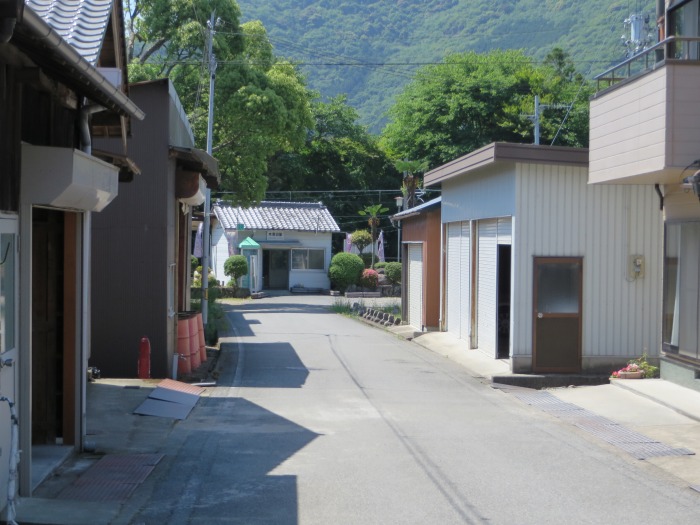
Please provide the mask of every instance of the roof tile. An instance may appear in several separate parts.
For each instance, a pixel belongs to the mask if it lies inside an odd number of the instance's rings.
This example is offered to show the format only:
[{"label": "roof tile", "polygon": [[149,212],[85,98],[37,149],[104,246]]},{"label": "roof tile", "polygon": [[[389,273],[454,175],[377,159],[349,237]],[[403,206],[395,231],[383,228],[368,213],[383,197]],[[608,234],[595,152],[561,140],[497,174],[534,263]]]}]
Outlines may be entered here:
[{"label": "roof tile", "polygon": [[224,203],[216,204],[213,209],[216,216],[225,229],[236,229],[238,224],[243,224],[246,230],[262,229],[271,230],[285,230],[327,232],[339,232],[340,230],[336,222],[326,207],[321,203],[309,203],[275,202],[263,201],[258,206],[250,208],[234,207]]}]

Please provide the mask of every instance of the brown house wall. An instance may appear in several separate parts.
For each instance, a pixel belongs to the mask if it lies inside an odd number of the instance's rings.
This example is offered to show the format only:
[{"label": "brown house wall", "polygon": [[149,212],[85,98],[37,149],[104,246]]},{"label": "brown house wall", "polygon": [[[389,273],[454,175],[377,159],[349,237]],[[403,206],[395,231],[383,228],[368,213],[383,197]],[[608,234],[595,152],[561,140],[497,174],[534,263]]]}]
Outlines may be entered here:
[{"label": "brown house wall", "polygon": [[423,242],[423,325],[429,328],[438,328],[440,317],[440,248],[441,216],[440,207],[429,210],[417,216],[402,220],[402,242]]},{"label": "brown house wall", "polygon": [[[132,122],[132,137],[129,141],[129,155],[142,171],[130,183],[120,183],[118,196],[103,212],[93,215],[92,261],[92,352],[90,364],[99,368],[105,377],[134,377],[137,373],[137,361],[141,336],[147,336],[151,344],[151,377],[169,377],[172,357],[172,327],[168,317],[168,256],[175,241],[174,160],[169,159],[167,83],[131,87],[131,99],[148,114],[143,122]],[[95,140],[95,148],[118,151],[120,140]]]}]

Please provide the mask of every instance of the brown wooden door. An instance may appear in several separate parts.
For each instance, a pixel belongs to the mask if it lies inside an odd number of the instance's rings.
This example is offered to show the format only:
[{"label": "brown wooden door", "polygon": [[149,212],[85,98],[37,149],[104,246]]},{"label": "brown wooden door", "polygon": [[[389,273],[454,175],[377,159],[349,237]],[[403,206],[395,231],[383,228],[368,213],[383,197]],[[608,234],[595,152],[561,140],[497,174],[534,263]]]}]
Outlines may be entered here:
[{"label": "brown wooden door", "polygon": [[549,257],[536,257],[534,263],[533,351],[533,372],[544,372],[576,373],[581,371],[581,350],[582,258],[574,257],[561,258]]},{"label": "brown wooden door", "polygon": [[63,247],[64,234],[63,213],[37,208],[33,212],[32,259],[32,438],[33,444],[54,444],[60,435],[59,429],[62,413],[63,354],[62,350],[63,332]]}]

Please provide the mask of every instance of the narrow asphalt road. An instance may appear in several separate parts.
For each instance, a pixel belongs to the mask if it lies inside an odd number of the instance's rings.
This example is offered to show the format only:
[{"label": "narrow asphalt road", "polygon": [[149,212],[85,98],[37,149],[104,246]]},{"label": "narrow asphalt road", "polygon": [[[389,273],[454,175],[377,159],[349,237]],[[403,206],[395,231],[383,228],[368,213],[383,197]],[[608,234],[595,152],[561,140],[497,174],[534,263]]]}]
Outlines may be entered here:
[{"label": "narrow asphalt road", "polygon": [[700,522],[700,496],[665,477],[657,468],[600,446],[592,437],[477,380],[459,365],[380,329],[334,313],[314,298],[273,297],[230,308],[227,314],[236,334],[224,345],[219,382],[184,421],[175,426],[162,443],[168,457],[121,516],[119,523],[154,524],[441,524],[695,524]]}]

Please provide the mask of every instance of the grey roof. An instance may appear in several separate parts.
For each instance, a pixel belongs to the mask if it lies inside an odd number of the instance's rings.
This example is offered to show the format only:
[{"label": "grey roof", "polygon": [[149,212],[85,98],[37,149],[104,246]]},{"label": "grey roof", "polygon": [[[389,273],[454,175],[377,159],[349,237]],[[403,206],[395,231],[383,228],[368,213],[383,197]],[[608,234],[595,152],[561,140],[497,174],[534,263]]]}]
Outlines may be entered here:
[{"label": "grey roof", "polygon": [[92,65],[96,65],[101,49],[112,10],[113,0],[25,0],[25,4],[44,20],[61,38],[72,46],[87,61]]},{"label": "grey roof", "polygon": [[249,208],[234,207],[223,203],[216,204],[213,208],[215,215],[225,229],[236,229],[238,224],[243,224],[245,229],[310,231],[317,232],[339,232],[340,230],[336,222],[326,207],[321,203],[263,202],[257,206]]},{"label": "grey roof", "polygon": [[396,214],[391,217],[393,219],[400,219],[406,216],[410,215],[414,215],[419,212],[438,205],[441,204],[441,197],[438,197],[414,207],[402,211]]}]

